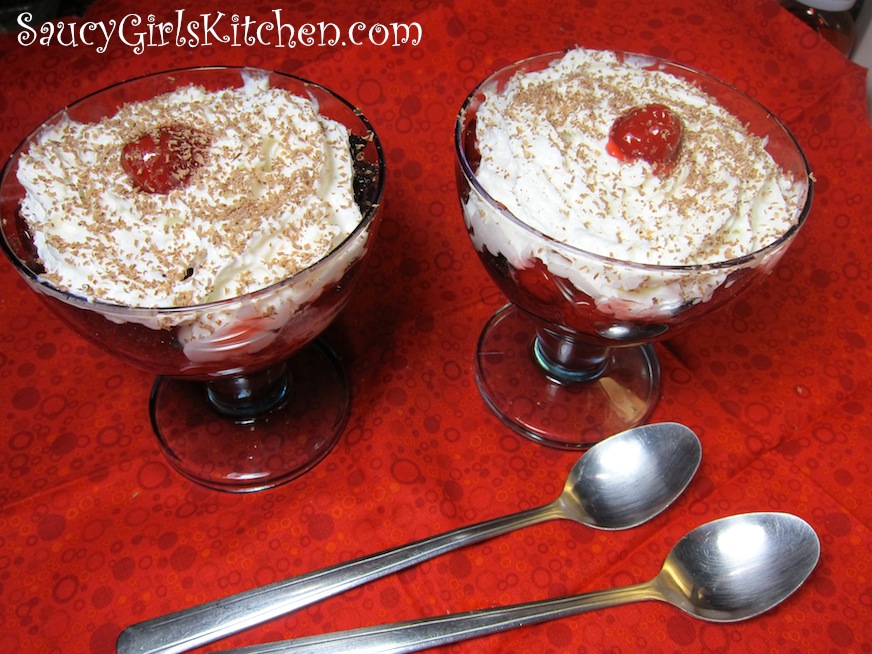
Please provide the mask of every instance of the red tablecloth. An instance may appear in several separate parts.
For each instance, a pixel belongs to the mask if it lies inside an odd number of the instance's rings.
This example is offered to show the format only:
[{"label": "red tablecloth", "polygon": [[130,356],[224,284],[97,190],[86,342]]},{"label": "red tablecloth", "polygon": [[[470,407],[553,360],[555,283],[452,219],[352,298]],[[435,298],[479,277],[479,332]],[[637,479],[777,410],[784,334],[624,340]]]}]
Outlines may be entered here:
[{"label": "red tablecloth", "polygon": [[[401,1],[254,3],[249,7],[219,1],[184,3],[185,22],[207,13],[228,31],[235,12],[265,21],[279,8],[287,23],[418,23],[423,30],[419,44],[274,47],[256,44],[146,45],[139,54],[134,37],[102,45],[21,44],[12,33],[0,38],[0,150],[6,154],[50,113],[85,94],[137,74],[190,65],[241,64],[278,69],[321,82],[363,108],[382,138],[389,168],[385,218],[376,249],[356,297],[327,335],[343,356],[354,390],[352,417],[341,442],[325,461],[301,479],[267,492],[242,496],[204,490],[179,477],[163,460],[151,435],[146,405],[152,378],[74,335],[40,304],[7,263],[0,265],[0,597],[0,652],[113,652],[116,637],[127,624],[470,523],[546,503],[556,497],[577,454],[544,449],[511,433],[484,407],[473,380],[472,357],[480,327],[503,301],[475,256],[460,219],[453,176],[452,128],[456,110],[474,85],[495,68],[525,56],[575,45],[642,51],[699,67],[752,93],[787,122],[811,161],[817,183],[813,211],[797,242],[768,280],[737,304],[683,336],[657,346],[664,372],[663,397],[651,420],[679,420],[697,431],[704,447],[703,465],[683,498],[652,523],[626,532],[600,532],[566,522],[548,523],[458,551],[218,643],[223,647],[531,600],[631,583],[653,577],[674,540],[702,522],[746,510],[792,511],[812,524],[822,540],[822,561],[806,585],[779,608],[747,623],[717,625],[699,622],[663,604],[641,604],[526,628],[453,647],[456,652],[868,652],[872,638],[872,529],[870,417],[872,411],[871,174],[872,144],[865,106],[864,73],[770,0],[628,2],[599,0]],[[84,17],[97,23],[177,20],[182,3],[97,0]]]}]

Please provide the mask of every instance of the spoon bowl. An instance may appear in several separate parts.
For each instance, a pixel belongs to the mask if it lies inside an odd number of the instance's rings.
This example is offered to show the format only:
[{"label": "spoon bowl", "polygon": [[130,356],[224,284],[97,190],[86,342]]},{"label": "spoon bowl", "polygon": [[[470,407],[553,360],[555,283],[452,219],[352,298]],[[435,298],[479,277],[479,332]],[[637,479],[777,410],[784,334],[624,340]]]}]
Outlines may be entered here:
[{"label": "spoon bowl", "polygon": [[813,529],[799,517],[783,513],[754,513],[733,516],[705,524],[685,535],[670,552],[657,576],[649,581],[631,586],[536,602],[327,634],[228,650],[224,654],[327,654],[341,651],[347,654],[399,654],[440,646],[507,630],[600,609],[649,600],[666,602],[697,618],[714,622],[733,622],[751,618],[775,607],[796,591],[812,572],[820,556],[820,543]]},{"label": "spoon bowl", "polygon": [[598,529],[611,530],[627,529],[644,523],[667,508],[688,485],[701,462],[701,446],[694,432],[682,424],[666,422],[639,426],[602,441],[593,447],[574,465],[558,500],[563,517]]},{"label": "spoon bowl", "polygon": [[587,452],[574,466],[559,497],[547,505],[465,527],[354,560],[216,600],[133,625],[123,631],[116,644],[117,654],[173,654],[195,648],[293,611],[333,595],[456,549],[552,519],[568,519],[594,528],[610,530],[631,528],[653,518],[669,506],[684,490],[695,474],[701,459],[701,445],[693,431],[679,423],[658,423],[634,428],[601,441]]},{"label": "spoon bowl", "polygon": [[677,543],[667,557],[661,571],[651,583],[652,591],[659,593],[661,599],[700,619],[716,622],[730,622],[748,619],[773,608],[798,589],[815,567],[820,555],[819,539],[811,526],[798,517],[780,513],[758,513],[730,517],[708,523],[690,532]]}]

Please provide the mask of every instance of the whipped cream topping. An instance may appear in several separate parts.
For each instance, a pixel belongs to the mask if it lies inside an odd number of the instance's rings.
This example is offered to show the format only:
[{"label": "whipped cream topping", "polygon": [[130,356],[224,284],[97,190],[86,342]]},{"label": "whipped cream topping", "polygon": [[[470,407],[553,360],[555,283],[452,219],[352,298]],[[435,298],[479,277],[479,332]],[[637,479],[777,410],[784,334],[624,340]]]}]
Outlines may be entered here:
[{"label": "whipped cream topping", "polygon": [[[551,238],[588,252],[621,261],[660,266],[680,266],[724,262],[755,252],[778,240],[796,221],[806,193],[806,181],[788,178],[766,151],[764,140],[749,134],[740,121],[692,83],[650,66],[650,59],[621,58],[613,52],[576,49],[540,71],[516,74],[501,91],[485,88],[485,99],[477,110],[476,137],[482,160],[475,174],[483,189],[519,220]],[[695,280],[675,271],[633,270],[550,248],[472,193],[464,211],[477,247],[505,257],[516,269],[529,267],[533,258],[541,259],[555,275],[568,279],[596,300],[600,308],[624,318],[665,314],[688,302],[705,301],[724,277],[701,272]],[[625,162],[606,152],[611,126],[626,110],[650,103],[664,104],[680,117],[684,128],[680,152],[673,171],[659,177],[645,160]]]},{"label": "whipped cream topping", "polygon": [[[353,231],[362,218],[352,192],[352,160],[346,127],[322,117],[311,101],[270,86],[267,74],[246,74],[243,86],[211,92],[192,85],[143,102],[124,105],[114,116],[90,124],[64,120],[46,129],[21,160],[18,176],[27,193],[21,207],[46,270],[43,278],[62,290],[88,298],[130,307],[187,307],[243,295],[290,277],[320,260]],[[184,185],[165,194],[145,192],[136,187],[120,165],[122,147],[149,130],[165,124],[180,124],[205,133],[211,141],[204,162]]]}]

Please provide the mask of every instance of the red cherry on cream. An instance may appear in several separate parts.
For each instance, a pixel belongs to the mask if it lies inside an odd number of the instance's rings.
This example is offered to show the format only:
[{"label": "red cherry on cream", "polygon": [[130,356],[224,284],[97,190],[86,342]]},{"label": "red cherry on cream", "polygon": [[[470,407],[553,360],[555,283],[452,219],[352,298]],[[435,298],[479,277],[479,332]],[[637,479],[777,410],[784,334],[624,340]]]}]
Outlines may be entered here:
[{"label": "red cherry on cream", "polygon": [[146,192],[165,194],[185,184],[196,169],[203,164],[209,143],[208,137],[200,131],[183,125],[172,124],[163,126],[144,133],[136,139],[126,144],[122,150],[121,161],[122,167],[137,187]]},{"label": "red cherry on cream", "polygon": [[607,152],[623,161],[631,161],[641,159],[649,163],[657,175],[664,175],[669,173],[677,160],[681,143],[683,128],[680,118],[666,106],[657,102],[630,109],[616,119],[610,131]]}]

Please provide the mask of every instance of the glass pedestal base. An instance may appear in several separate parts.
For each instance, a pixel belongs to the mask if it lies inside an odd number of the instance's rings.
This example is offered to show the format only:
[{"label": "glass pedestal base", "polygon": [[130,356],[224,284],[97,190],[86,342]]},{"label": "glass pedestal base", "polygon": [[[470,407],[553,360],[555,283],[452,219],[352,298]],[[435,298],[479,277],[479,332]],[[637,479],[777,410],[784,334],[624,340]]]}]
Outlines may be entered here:
[{"label": "glass pedestal base", "polygon": [[595,374],[585,381],[568,381],[550,376],[537,360],[537,327],[528,316],[512,305],[506,305],[490,319],[480,337],[476,354],[475,373],[479,389],[490,408],[505,424],[525,437],[550,446],[565,449],[585,449],[607,437],[642,423],[647,419],[659,399],[660,371],[658,359],[652,345],[626,346],[608,349]]},{"label": "glass pedestal base", "polygon": [[350,390],[341,364],[331,349],[317,340],[302,349],[286,362],[285,378],[280,381],[288,387],[272,408],[250,417],[232,415],[216,410],[210,401],[206,383],[158,377],[152,392],[150,407],[152,423],[160,446],[170,464],[185,477],[207,488],[232,492],[253,492],[273,487],[299,477],[320,462],[336,444],[347,422],[350,405]]}]

